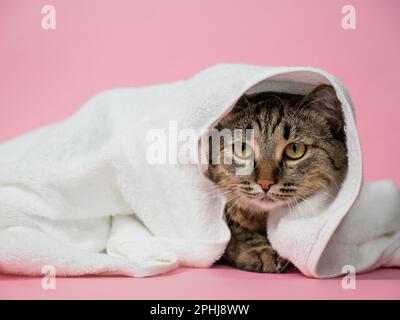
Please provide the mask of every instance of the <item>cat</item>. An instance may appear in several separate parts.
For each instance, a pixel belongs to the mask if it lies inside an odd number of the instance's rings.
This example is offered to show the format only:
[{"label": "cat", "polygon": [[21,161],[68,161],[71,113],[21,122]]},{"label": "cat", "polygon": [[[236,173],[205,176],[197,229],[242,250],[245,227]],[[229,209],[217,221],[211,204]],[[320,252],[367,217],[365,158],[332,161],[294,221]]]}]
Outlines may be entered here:
[{"label": "cat", "polygon": [[[252,129],[254,145],[252,146],[242,138],[240,152],[233,151],[233,162],[226,164],[222,161],[217,165],[210,161],[208,172],[208,176],[225,194],[227,201],[225,210],[226,220],[231,232],[231,238],[222,259],[237,268],[249,271],[275,273],[281,272],[290,265],[289,261],[279,256],[271,246],[266,233],[266,224],[269,212],[275,208],[285,206],[292,206],[329,187],[333,186],[338,190],[347,172],[347,153],[344,116],[333,86],[322,84],[306,95],[302,95],[273,92],[265,92],[242,96],[229,114],[216,125],[217,130],[230,129]],[[235,175],[235,168],[245,159],[252,159],[253,169],[249,175]],[[219,151],[221,157],[225,147],[221,145]]]}]

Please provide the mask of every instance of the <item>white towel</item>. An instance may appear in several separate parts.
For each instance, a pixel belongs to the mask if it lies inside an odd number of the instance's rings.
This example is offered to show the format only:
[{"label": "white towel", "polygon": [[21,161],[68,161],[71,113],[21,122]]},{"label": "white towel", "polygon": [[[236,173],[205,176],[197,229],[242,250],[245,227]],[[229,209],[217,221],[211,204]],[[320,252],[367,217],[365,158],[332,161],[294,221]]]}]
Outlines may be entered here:
[{"label": "white towel", "polygon": [[335,87],[345,115],[349,155],[349,170],[345,181],[336,199],[328,206],[320,206],[322,196],[316,196],[310,203],[313,209],[300,205],[295,212],[272,212],[268,222],[268,233],[273,245],[281,255],[290,259],[304,274],[315,277],[329,277],[341,274],[343,265],[352,264],[359,272],[382,266],[400,266],[400,201],[399,190],[393,183],[385,182],[362,186],[362,158],[350,98],[342,85],[331,75],[321,70],[307,67],[262,67],[243,65],[217,65],[202,72],[187,81],[143,88],[116,89],[104,92],[91,99],[82,109],[70,118],[12,140],[0,146],[0,272],[16,274],[40,275],[44,265],[54,265],[57,275],[116,274],[134,276],[147,276],[169,271],[180,265],[196,267],[209,267],[222,255],[231,234],[223,219],[224,197],[203,174],[206,167],[193,164],[150,164],[147,157],[150,130],[155,129],[170,133],[171,120],[177,122],[177,129],[189,128],[201,135],[203,129],[210,128],[229,111],[243,93],[266,90],[299,93],[306,93],[320,83],[329,83]]}]

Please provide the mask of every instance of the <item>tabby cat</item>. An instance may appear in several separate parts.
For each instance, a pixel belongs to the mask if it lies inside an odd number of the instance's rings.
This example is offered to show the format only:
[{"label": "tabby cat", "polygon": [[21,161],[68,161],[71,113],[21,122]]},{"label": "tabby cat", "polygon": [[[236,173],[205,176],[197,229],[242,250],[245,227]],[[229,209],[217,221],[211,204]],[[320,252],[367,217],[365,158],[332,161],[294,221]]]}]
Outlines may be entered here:
[{"label": "tabby cat", "polygon": [[[228,225],[231,231],[231,238],[223,258],[228,263],[240,269],[257,272],[282,272],[290,263],[279,256],[271,246],[266,234],[266,223],[269,211],[279,206],[294,205],[321,191],[333,186],[338,189],[347,171],[347,152],[344,127],[344,119],[340,103],[332,86],[321,84],[308,95],[300,95],[271,92],[266,92],[243,96],[236,104],[231,113],[220,121],[215,129],[253,129],[253,147],[243,139],[241,152],[234,151],[232,164],[216,164],[210,163],[208,175],[225,194],[227,201],[225,212]],[[242,159],[251,158],[254,170],[248,175],[235,175],[235,168]],[[221,145],[219,152],[222,154],[225,148]]]}]

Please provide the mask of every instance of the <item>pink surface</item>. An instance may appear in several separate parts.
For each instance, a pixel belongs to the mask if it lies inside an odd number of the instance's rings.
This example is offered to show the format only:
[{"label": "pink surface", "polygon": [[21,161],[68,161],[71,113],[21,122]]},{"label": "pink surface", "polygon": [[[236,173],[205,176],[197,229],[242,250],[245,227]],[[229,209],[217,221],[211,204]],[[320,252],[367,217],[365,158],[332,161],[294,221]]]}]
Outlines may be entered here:
[{"label": "pink surface", "polygon": [[150,278],[93,277],[71,278],[60,278],[56,280],[56,290],[43,290],[41,286],[41,278],[36,278],[5,276],[0,276],[0,299],[400,299],[400,269],[382,269],[368,274],[358,275],[356,279],[356,290],[343,290],[341,284],[341,278],[325,280],[309,279],[297,273],[285,274],[262,274],[246,272],[220,266],[209,269],[180,269],[168,274]]}]

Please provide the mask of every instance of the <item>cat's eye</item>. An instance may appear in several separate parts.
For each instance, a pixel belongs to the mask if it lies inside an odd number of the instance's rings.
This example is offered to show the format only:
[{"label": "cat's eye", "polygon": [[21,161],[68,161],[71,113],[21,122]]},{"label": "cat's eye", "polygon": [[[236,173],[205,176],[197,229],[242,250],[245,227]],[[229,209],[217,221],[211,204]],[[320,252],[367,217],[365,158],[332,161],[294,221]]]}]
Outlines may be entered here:
[{"label": "cat's eye", "polygon": [[303,157],[305,154],[307,150],[306,144],[298,142],[296,143],[291,143],[287,145],[284,151],[284,155],[288,158],[292,160],[297,160]]},{"label": "cat's eye", "polygon": [[254,150],[253,149],[249,144],[243,143],[242,144],[238,144],[234,145],[234,152],[236,156],[242,159],[248,159],[254,154]]}]

